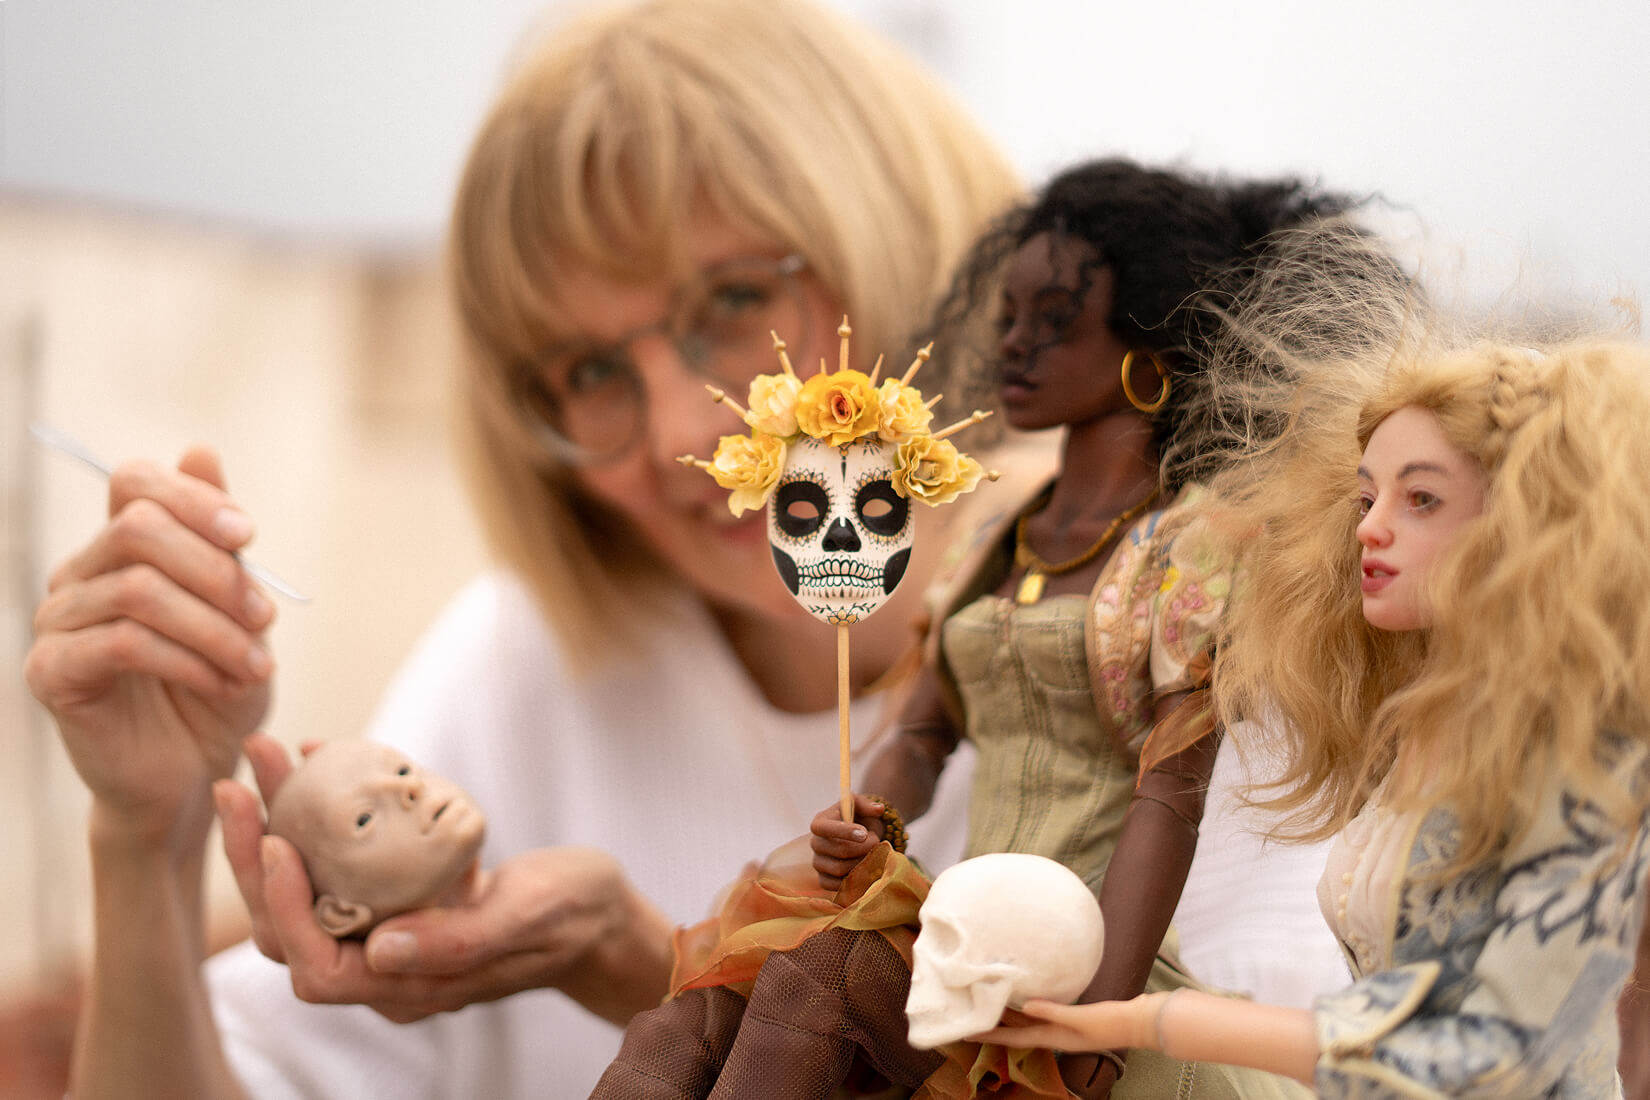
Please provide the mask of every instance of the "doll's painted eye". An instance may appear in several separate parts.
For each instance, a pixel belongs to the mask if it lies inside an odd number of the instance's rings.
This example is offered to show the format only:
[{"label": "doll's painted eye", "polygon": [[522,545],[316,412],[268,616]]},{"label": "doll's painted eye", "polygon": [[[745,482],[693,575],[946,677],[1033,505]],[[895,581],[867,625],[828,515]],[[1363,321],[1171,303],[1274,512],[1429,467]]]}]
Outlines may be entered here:
[{"label": "doll's painted eye", "polygon": [[405,776],[409,775],[411,770],[410,765],[402,764],[397,770],[397,776]]},{"label": "doll's painted eye", "polygon": [[355,823],[357,830],[363,829],[372,822],[372,813],[364,811],[357,816]]}]

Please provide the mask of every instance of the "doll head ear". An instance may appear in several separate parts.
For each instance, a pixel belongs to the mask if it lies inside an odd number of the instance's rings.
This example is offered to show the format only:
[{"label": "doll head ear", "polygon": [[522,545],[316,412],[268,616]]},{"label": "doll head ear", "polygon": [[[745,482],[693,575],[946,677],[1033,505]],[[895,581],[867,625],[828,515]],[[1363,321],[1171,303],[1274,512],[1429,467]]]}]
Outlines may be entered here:
[{"label": "doll head ear", "polygon": [[348,901],[330,893],[319,895],[315,900],[314,909],[317,920],[327,932],[336,938],[344,938],[366,931],[374,924],[373,908],[363,903]]}]

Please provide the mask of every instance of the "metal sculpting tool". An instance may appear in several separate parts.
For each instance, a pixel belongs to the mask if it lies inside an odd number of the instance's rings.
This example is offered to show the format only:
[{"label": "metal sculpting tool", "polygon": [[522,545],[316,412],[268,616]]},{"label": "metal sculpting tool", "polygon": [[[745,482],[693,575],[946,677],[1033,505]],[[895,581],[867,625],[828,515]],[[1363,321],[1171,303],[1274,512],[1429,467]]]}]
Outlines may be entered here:
[{"label": "metal sculpting tool", "polygon": [[[36,421],[29,424],[29,433],[39,444],[78,461],[98,473],[106,480],[112,475],[113,468],[79,441],[59,430],[43,423]],[[309,603],[310,598],[265,568],[236,554],[237,559],[244,571],[273,591],[297,603]]]}]

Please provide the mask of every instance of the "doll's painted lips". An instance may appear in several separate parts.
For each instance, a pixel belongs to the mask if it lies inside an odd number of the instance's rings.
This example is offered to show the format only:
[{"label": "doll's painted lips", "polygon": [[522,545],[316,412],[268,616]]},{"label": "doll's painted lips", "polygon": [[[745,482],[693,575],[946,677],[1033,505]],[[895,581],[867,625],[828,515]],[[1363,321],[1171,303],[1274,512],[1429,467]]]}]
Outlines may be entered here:
[{"label": "doll's painted lips", "polygon": [[1033,393],[1036,387],[1030,380],[1030,373],[1019,371],[1002,371],[999,377],[999,391],[1001,399],[1006,403],[1013,403],[1027,398]]},{"label": "doll's painted lips", "polygon": [[1363,594],[1372,594],[1380,591],[1388,585],[1397,574],[1397,570],[1392,569],[1379,561],[1370,560],[1362,563],[1362,580],[1361,585]]},{"label": "doll's painted lips", "polygon": [[428,829],[433,829],[444,824],[449,825],[466,817],[466,804],[463,799],[455,797],[441,804],[434,812],[429,820]]}]

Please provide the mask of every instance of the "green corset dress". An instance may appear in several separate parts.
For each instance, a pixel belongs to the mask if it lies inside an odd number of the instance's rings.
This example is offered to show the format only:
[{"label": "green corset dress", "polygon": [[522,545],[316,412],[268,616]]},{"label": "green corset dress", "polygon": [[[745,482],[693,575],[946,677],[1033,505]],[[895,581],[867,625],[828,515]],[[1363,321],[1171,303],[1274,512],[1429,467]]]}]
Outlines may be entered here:
[{"label": "green corset dress", "polygon": [[[1224,573],[1219,580],[1155,543],[1162,532],[1156,513],[1131,530],[1089,597],[1066,595],[1023,606],[994,595],[980,595],[947,618],[941,630],[944,661],[967,717],[967,734],[979,753],[970,802],[968,856],[1001,851],[1034,853],[1058,860],[1078,873],[1098,895],[1127,810],[1137,773],[1145,710],[1153,691],[1171,690],[1193,661],[1200,631],[1223,600]],[[1311,1095],[1304,1086],[1273,1074],[1203,1063],[1182,1063],[1152,1051],[1130,1052],[1125,1074],[1111,1094],[1114,1100],[1175,1098],[1295,1098]],[[1146,985],[1147,992],[1200,986],[1179,968],[1171,927]],[[1092,640],[1130,651],[1089,654]]]}]

